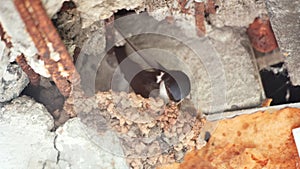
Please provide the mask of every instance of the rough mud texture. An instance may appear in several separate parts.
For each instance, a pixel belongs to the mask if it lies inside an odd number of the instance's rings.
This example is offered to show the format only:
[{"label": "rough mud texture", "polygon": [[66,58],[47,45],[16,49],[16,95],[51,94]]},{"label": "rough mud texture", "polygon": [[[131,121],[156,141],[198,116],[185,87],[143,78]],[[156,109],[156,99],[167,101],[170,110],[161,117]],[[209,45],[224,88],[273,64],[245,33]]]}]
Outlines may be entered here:
[{"label": "rough mud texture", "polygon": [[[132,93],[128,94],[124,92],[120,93],[110,92],[98,92],[95,97],[87,98],[80,98],[72,99],[75,104],[74,109],[81,121],[85,126],[82,130],[87,136],[100,150],[103,149],[113,155],[123,157],[127,162],[128,166],[135,168],[153,168],[158,165],[177,161],[181,161],[185,152],[194,148],[199,148],[204,145],[204,141],[197,139],[203,122],[199,118],[200,115],[189,101],[184,101],[181,105],[180,109],[175,105],[165,106],[163,100],[159,99],[145,99]],[[103,140],[114,139],[114,146],[106,144],[112,144],[108,142],[104,144]],[[68,121],[66,124],[75,122]],[[58,128],[58,133],[61,131]],[[63,128],[62,132],[66,131]]]},{"label": "rough mud texture", "polygon": [[4,102],[9,101],[19,96],[19,95],[27,85],[29,82],[29,80],[27,76],[18,65],[14,64],[9,64],[6,68],[6,69],[0,77],[0,102]]},{"label": "rough mud texture", "polygon": [[277,39],[277,41],[282,53],[286,56],[285,62],[286,62],[292,84],[295,85],[300,85],[300,68],[299,70],[300,64],[300,58],[299,54],[300,50],[300,40],[299,36],[300,28],[300,18],[299,20],[300,12],[299,10],[300,6],[300,1],[286,0],[282,1],[278,0],[266,0],[267,8],[269,12],[271,22],[273,30]]},{"label": "rough mud texture", "polygon": [[19,97],[21,98],[14,99],[11,103],[0,106],[0,150],[0,160],[1,168],[43,168],[43,166],[55,165],[58,154],[54,147],[54,142],[55,134],[49,131],[53,128],[53,120],[52,118],[43,105],[37,103],[27,97]]}]

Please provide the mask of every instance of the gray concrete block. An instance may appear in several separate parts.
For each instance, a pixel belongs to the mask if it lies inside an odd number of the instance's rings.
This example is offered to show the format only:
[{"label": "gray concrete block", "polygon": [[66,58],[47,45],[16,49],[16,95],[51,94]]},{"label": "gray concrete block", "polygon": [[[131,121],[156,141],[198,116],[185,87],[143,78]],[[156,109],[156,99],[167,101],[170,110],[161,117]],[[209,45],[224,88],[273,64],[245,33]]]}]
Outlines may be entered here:
[{"label": "gray concrete block", "polygon": [[68,166],[73,166],[70,168],[75,169],[97,168],[100,169],[124,169],[129,168],[126,163],[126,159],[122,156],[122,149],[117,137],[113,133],[107,132],[102,134],[92,133],[94,132],[81,122],[79,118],[74,118],[67,121],[62,127],[58,128],[56,132],[58,136],[55,144],[60,153],[58,164],[59,168],[65,168]]},{"label": "gray concrete block", "polygon": [[296,0],[266,0],[267,8],[269,12],[271,22],[273,30],[277,39],[278,44],[283,54],[287,56],[285,60],[287,66],[291,81],[293,85],[300,85],[300,68],[299,70],[300,64],[300,40],[299,36],[300,28],[300,1]]},{"label": "gray concrete block", "polygon": [[53,166],[56,162],[58,151],[54,147],[54,143],[55,133],[49,132],[53,126],[53,120],[51,116],[47,111],[44,106],[35,102],[27,97],[21,97],[12,101],[11,103],[3,105],[0,109],[0,164],[1,168],[14,169],[30,169],[43,168],[43,166]]},{"label": "gray concrete block", "polygon": [[7,66],[5,65],[1,65],[7,68],[6,69],[0,77],[0,102],[4,102],[9,101],[19,96],[20,94],[27,85],[29,82],[29,80],[27,76],[17,64],[8,64]]}]

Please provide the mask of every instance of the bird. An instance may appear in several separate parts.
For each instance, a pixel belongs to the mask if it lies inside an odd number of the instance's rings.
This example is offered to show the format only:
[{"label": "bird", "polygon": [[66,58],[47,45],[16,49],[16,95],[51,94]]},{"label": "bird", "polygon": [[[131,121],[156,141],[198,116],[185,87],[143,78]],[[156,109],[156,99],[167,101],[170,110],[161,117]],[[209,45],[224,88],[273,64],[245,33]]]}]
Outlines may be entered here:
[{"label": "bird", "polygon": [[[115,46],[114,51],[121,71],[124,75],[124,77],[131,87],[135,93],[140,95],[145,98],[154,97],[158,97],[162,98],[166,102],[172,101],[178,103],[180,103],[183,99],[189,95],[191,89],[191,85],[189,77],[183,72],[179,70],[169,70],[167,69],[157,62],[149,61],[144,55],[138,54],[145,62],[145,63],[149,64],[146,68],[128,57],[126,53],[125,46]],[[153,63],[156,65],[151,65]],[[134,50],[137,51],[137,49]]]}]

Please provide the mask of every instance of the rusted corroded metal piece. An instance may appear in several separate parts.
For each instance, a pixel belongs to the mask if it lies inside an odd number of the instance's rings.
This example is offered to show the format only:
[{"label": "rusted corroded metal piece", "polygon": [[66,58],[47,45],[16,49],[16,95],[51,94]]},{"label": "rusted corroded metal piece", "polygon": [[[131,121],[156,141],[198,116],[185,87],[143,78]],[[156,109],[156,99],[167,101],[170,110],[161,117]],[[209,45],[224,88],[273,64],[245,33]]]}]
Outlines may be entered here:
[{"label": "rusted corroded metal piece", "polygon": [[[16,61],[22,69],[28,76],[28,77],[30,80],[31,84],[36,86],[39,85],[40,78],[39,74],[38,74],[35,72],[33,70],[27,63],[27,62],[23,54],[20,54],[16,59]],[[7,36],[1,24],[0,25],[0,32],[1,40],[3,40],[6,45],[6,47],[10,48],[13,47],[13,46],[9,39],[11,37],[7,37]]]},{"label": "rusted corroded metal piece", "polygon": [[189,0],[178,0],[178,3],[180,7],[181,12],[187,14],[191,13],[190,12],[190,8],[188,6],[190,5],[186,3],[189,3]]},{"label": "rusted corroded metal piece", "polygon": [[45,64],[45,66],[51,75],[52,78],[55,83],[60,91],[64,96],[69,96],[71,89],[71,83],[75,84],[79,83],[80,79],[78,72],[76,70],[71,58],[68,53],[57,32],[51,21],[48,17],[47,14],[40,1],[34,0],[14,0],[14,4],[19,12],[21,17],[25,24],[27,31],[31,37],[41,57]]},{"label": "rusted corroded metal piece", "polygon": [[200,36],[204,36],[206,32],[205,24],[204,20],[205,22],[205,6],[204,2],[195,2],[195,20],[197,31],[197,35]]},{"label": "rusted corroded metal piece", "polygon": [[36,86],[39,85],[40,79],[40,75],[35,72],[34,71],[27,63],[27,62],[23,54],[19,55],[16,59],[16,61],[22,69],[27,75],[30,80],[30,82],[31,84]]},{"label": "rusted corroded metal piece", "polygon": [[215,4],[215,0],[207,0],[205,7],[206,7],[205,12],[211,14],[215,14],[216,12]]},{"label": "rusted corroded metal piece", "polygon": [[272,51],[277,48],[278,48],[278,45],[274,34],[268,17],[264,17],[260,18],[256,18],[252,24],[250,24],[248,30],[247,28],[247,33],[252,44],[253,48],[260,52],[265,53],[271,52]]},{"label": "rusted corroded metal piece", "polygon": [[8,36],[7,38],[7,35],[4,30],[0,22],[0,37],[1,39],[5,44],[7,48],[11,48],[12,47],[12,43],[10,41]]}]

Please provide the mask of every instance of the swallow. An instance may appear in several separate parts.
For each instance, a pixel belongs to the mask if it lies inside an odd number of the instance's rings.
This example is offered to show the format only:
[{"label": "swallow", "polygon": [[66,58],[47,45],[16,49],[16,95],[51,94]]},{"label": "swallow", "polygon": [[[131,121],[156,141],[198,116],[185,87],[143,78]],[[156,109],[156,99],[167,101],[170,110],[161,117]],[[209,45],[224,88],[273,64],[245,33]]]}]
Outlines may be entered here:
[{"label": "swallow", "polygon": [[179,103],[190,93],[191,87],[190,81],[188,76],[184,72],[177,70],[169,70],[165,68],[157,62],[154,63],[157,65],[151,65],[153,62],[150,62],[145,59],[145,56],[139,55],[145,62],[149,64],[147,67],[140,65],[136,62],[127,56],[125,49],[125,46],[121,46],[117,47],[115,45],[114,50],[121,71],[124,75],[124,77],[131,87],[136,94],[140,94],[143,98],[156,97],[160,97],[167,102],[172,101]]}]

